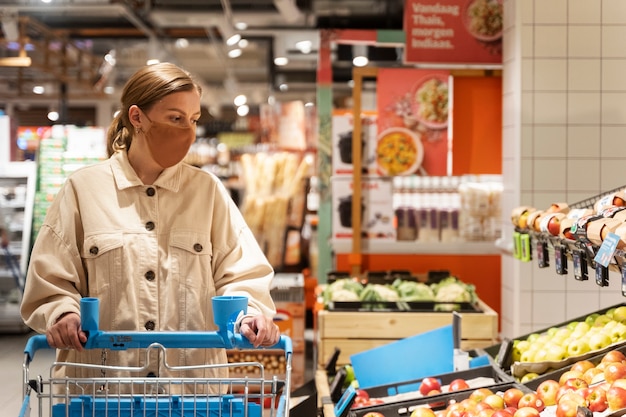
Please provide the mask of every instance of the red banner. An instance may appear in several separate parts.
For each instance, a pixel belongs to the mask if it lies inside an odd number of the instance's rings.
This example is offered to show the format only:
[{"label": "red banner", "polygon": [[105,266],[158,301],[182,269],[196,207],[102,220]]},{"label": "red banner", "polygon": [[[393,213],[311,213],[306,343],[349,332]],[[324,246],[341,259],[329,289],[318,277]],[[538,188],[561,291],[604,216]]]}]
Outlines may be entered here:
[{"label": "red banner", "polygon": [[473,65],[502,63],[502,45],[503,9],[502,0],[406,0],[404,11],[404,31],[406,35],[404,57],[406,63],[466,64]]}]

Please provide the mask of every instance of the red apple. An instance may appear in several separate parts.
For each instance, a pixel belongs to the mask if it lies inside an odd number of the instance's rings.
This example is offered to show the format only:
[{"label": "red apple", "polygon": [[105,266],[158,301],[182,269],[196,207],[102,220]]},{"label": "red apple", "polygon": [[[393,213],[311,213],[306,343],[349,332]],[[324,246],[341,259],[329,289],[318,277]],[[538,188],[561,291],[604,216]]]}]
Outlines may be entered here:
[{"label": "red apple", "polygon": [[571,401],[569,400],[576,402],[578,405],[583,406],[587,406],[587,402],[585,398],[579,393],[574,391],[571,391],[566,393],[558,400],[557,404],[563,401]]},{"label": "red apple", "polygon": [[503,410],[495,410],[491,417],[513,417],[514,413],[514,411],[512,412],[511,410],[505,409],[501,409]]},{"label": "red apple", "polygon": [[428,396],[437,395],[442,393],[442,391],[438,389],[434,389],[430,391],[425,395]]},{"label": "red apple", "polygon": [[486,408],[478,411],[476,417],[492,417],[496,410],[495,410],[491,408]]},{"label": "red apple", "polygon": [[493,393],[490,389],[485,387],[475,389],[470,395],[469,398],[470,398],[478,402],[480,402],[484,400],[487,396],[493,394]]},{"label": "red apple", "polygon": [[583,374],[582,372],[569,369],[571,370],[566,371],[559,377],[559,381],[558,381],[560,385],[564,385],[567,380],[571,378],[581,378]]},{"label": "red apple", "polygon": [[626,379],[622,378],[616,380],[611,383],[605,383],[609,386],[605,389],[607,390],[611,387],[613,386],[622,388],[626,390]]},{"label": "red apple", "polygon": [[589,360],[580,360],[576,362],[570,367],[570,370],[582,372],[584,376],[585,372],[590,369],[595,368],[595,364]]},{"label": "red apple", "polygon": [[601,360],[601,364],[603,362],[621,362],[626,361],[626,356],[625,354],[618,350],[611,350],[604,355]]},{"label": "red apple", "polygon": [[518,403],[518,408],[531,407],[536,408],[540,413],[545,407],[543,402],[539,397],[536,392],[530,392],[525,394],[524,394]]},{"label": "red apple", "polygon": [[626,389],[616,386],[611,386],[606,393],[608,408],[611,410],[615,410],[623,408],[626,408]]},{"label": "red apple", "polygon": [[556,407],[556,417],[576,417],[577,415],[578,404],[572,400],[565,400],[558,403]]},{"label": "red apple", "polygon": [[626,378],[626,363],[620,362],[606,362],[607,364],[603,372],[605,380],[610,383],[611,383],[618,379]]},{"label": "red apple", "polygon": [[556,395],[556,402],[558,403],[562,397],[564,395],[569,392],[574,392],[575,390],[573,387],[569,386],[561,385],[558,389]]},{"label": "red apple", "polygon": [[518,388],[513,387],[506,390],[503,394],[503,399],[507,407],[513,407],[518,408],[519,399],[524,395],[524,392]]},{"label": "red apple", "polygon": [[606,392],[605,388],[599,387],[592,387],[591,391],[587,397],[588,407],[592,412],[601,412],[605,411],[608,407]]},{"label": "red apple", "polygon": [[463,379],[459,378],[452,381],[450,383],[448,387],[448,390],[452,392],[452,391],[456,391],[468,389],[470,388],[469,384]]},{"label": "red apple", "polygon": [[419,390],[422,395],[430,395],[429,393],[434,390],[442,391],[441,390],[441,384],[439,380],[433,377],[427,377],[423,378],[421,383],[419,387]]},{"label": "red apple", "polygon": [[556,396],[559,389],[559,383],[554,380],[549,379],[541,382],[537,387],[536,391],[537,395],[543,402],[545,406],[550,406],[556,404]]},{"label": "red apple", "polygon": [[423,406],[419,406],[421,407],[417,407],[411,412],[410,417],[436,417],[434,411],[430,408]]},{"label": "red apple", "polygon": [[514,417],[539,417],[540,413],[536,408],[532,407],[521,407],[517,409],[518,410],[514,413]]},{"label": "red apple", "polygon": [[447,412],[446,417],[461,417],[464,415],[465,411],[464,407],[462,404],[458,403],[452,403],[454,404],[450,404],[447,408]]},{"label": "red apple", "polygon": [[603,370],[594,367],[585,371],[582,377],[588,384],[591,384],[593,379],[597,375],[602,374],[602,379],[603,377]]},{"label": "red apple", "polygon": [[497,394],[490,394],[482,401],[487,404],[490,405],[493,410],[497,410],[504,409],[505,405],[503,397]]},{"label": "red apple", "polygon": [[587,388],[589,384],[583,379],[578,377],[576,378],[571,378],[566,380],[564,384],[564,386],[570,386],[576,390],[580,389],[581,388]]}]

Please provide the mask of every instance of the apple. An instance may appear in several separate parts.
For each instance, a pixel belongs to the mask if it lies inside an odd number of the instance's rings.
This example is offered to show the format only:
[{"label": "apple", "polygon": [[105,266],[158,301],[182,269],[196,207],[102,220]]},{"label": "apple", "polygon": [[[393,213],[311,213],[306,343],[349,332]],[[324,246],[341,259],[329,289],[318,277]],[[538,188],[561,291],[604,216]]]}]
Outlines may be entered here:
[{"label": "apple", "polygon": [[606,395],[607,399],[608,409],[613,410],[621,409],[622,408],[626,408],[626,389],[622,388],[618,386],[612,386],[607,390]]},{"label": "apple", "polygon": [[576,377],[578,378],[570,378],[565,381],[564,386],[571,386],[575,390],[583,388],[586,388],[590,385],[580,377]]},{"label": "apple", "polygon": [[525,393],[520,389],[515,387],[512,387],[503,392],[503,398],[504,402],[507,407],[513,407],[518,408],[518,404],[520,399]]},{"label": "apple", "polygon": [[476,417],[492,417],[496,410],[495,410],[491,408],[483,408],[485,409],[481,409],[477,412]]},{"label": "apple", "polygon": [[625,322],[626,320],[626,306],[618,306],[620,307],[616,307],[613,313],[613,319],[619,322]]},{"label": "apple", "polygon": [[586,399],[579,392],[573,391],[569,391],[564,394],[557,402],[557,404],[564,401],[568,401],[570,400],[576,402],[578,405],[586,407],[587,403]]},{"label": "apple", "polygon": [[488,395],[492,395],[494,393],[490,389],[485,387],[475,389],[470,395],[469,398],[474,400],[477,402],[482,402]]},{"label": "apple", "polygon": [[505,408],[505,403],[503,397],[497,394],[492,393],[492,394],[487,395],[483,400],[483,402],[487,404],[494,410],[500,410]]},{"label": "apple", "polygon": [[546,351],[546,355],[545,360],[553,362],[559,362],[563,360],[568,356],[566,348],[557,344],[551,344]]},{"label": "apple", "polygon": [[435,410],[435,416],[438,417],[446,417],[448,410],[444,408],[444,409]]},{"label": "apple", "polygon": [[604,378],[607,382],[611,383],[618,379],[626,378],[626,363],[618,362],[608,362],[603,372]]},{"label": "apple", "polygon": [[461,378],[458,378],[452,381],[451,381],[448,387],[449,392],[450,391],[456,391],[468,389],[470,388],[469,384],[465,380]]},{"label": "apple", "polygon": [[593,327],[603,327],[609,322],[612,320],[606,313],[605,314],[601,314],[596,317],[594,322],[593,323]]},{"label": "apple", "polygon": [[541,412],[545,407],[544,403],[539,397],[536,392],[530,392],[523,395],[520,399],[518,403],[518,408],[530,407],[534,408]]},{"label": "apple", "polygon": [[505,409],[501,409],[503,410],[495,410],[491,417],[512,417],[514,416],[514,412],[510,412],[512,411]]},{"label": "apple", "polygon": [[605,411],[608,407],[607,399],[606,395],[606,391],[603,387],[592,387],[588,397],[587,395],[588,408],[593,412],[601,412]]},{"label": "apple", "polygon": [[419,387],[419,392],[423,395],[429,395],[430,391],[436,390],[441,391],[441,385],[440,381],[436,378],[432,377],[426,377],[424,378],[423,378]]},{"label": "apple", "polygon": [[564,385],[560,385],[558,389],[556,395],[556,403],[558,404],[562,397],[569,392],[574,392],[575,390],[573,387]]},{"label": "apple", "polygon": [[588,343],[583,339],[573,339],[567,346],[567,352],[568,356],[573,357],[580,356],[590,351],[591,349]]},{"label": "apple", "polygon": [[608,335],[609,335],[614,343],[626,339],[626,324],[620,321],[621,322],[616,322],[616,323],[611,329],[607,330]]},{"label": "apple", "polygon": [[378,412],[368,412],[362,417],[385,417],[382,413]]},{"label": "apple", "polygon": [[516,410],[514,414],[514,417],[539,417],[540,413],[536,408],[532,407],[521,407]]},{"label": "apple", "polygon": [[543,402],[545,406],[550,406],[556,404],[556,395],[559,388],[559,383],[555,380],[548,379],[541,382],[537,387],[536,391],[537,395]]},{"label": "apple", "polygon": [[604,348],[612,344],[612,340],[608,334],[604,333],[596,333],[591,335],[589,339],[589,345],[592,351],[595,350],[599,350]]},{"label": "apple", "polygon": [[578,371],[583,373],[583,377],[586,371],[590,369],[595,368],[595,364],[589,360],[580,360],[576,362],[570,367],[570,370]]},{"label": "apple", "polygon": [[603,355],[602,360],[601,358],[601,363],[612,362],[621,362],[626,361],[626,355],[620,351],[618,350],[610,350],[610,351]]},{"label": "apple", "polygon": [[411,412],[410,417],[436,417],[434,412],[431,408],[423,406],[419,407],[417,407]]},{"label": "apple", "polygon": [[545,216],[542,220],[540,226],[541,232],[548,233],[553,236],[558,236],[560,232],[560,228],[561,222],[566,216],[565,214],[561,213],[552,213]]},{"label": "apple", "polygon": [[540,376],[539,375],[539,374],[535,372],[528,372],[521,377],[520,381],[523,385],[524,384]]},{"label": "apple", "polygon": [[571,400],[565,400],[558,403],[555,411],[556,417],[576,417],[577,415],[578,405],[575,401]]},{"label": "apple", "polygon": [[609,388],[613,386],[622,388],[626,390],[626,379],[622,378],[616,380],[611,383],[607,383]]},{"label": "apple", "polygon": [[461,403],[451,403],[447,408],[448,413],[447,411],[446,417],[462,417],[466,411]]},{"label": "apple", "polygon": [[567,380],[573,378],[581,378],[583,374],[583,373],[579,371],[575,371],[570,369],[570,370],[564,372],[559,378],[559,385],[564,385]]},{"label": "apple", "polygon": [[434,389],[430,391],[425,395],[427,396],[431,396],[440,394],[443,392],[439,389]]},{"label": "apple", "polygon": [[594,367],[585,371],[582,377],[588,384],[591,384],[593,380],[596,375],[602,375],[602,379],[604,378],[603,374],[603,370],[595,367]]}]

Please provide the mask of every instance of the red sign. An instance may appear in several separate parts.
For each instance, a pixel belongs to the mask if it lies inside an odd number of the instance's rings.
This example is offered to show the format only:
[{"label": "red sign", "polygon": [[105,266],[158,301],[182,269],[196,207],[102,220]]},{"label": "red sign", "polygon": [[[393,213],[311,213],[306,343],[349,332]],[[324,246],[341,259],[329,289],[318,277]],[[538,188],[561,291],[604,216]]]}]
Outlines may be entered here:
[{"label": "red sign", "polygon": [[406,0],[404,11],[404,31],[406,35],[404,57],[406,63],[443,63],[476,65],[483,64],[502,64],[503,0]]}]

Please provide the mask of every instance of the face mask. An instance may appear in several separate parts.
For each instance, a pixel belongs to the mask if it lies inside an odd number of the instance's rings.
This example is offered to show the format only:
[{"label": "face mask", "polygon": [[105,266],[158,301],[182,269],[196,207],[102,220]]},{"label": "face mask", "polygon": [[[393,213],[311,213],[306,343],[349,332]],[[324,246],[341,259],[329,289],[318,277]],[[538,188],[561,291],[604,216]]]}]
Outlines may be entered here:
[{"label": "face mask", "polygon": [[195,126],[191,125],[187,125],[182,127],[174,126],[166,123],[154,122],[148,118],[152,123],[149,129],[145,133],[147,143],[151,156],[161,167],[166,168],[173,166],[183,160],[195,140]]}]

